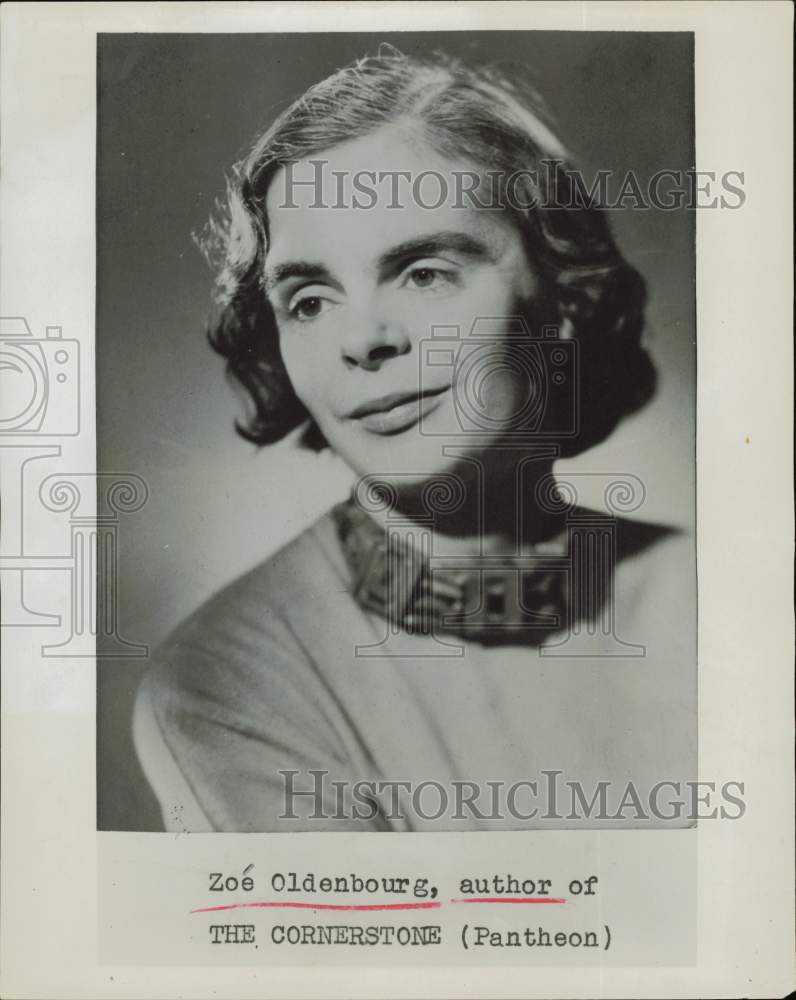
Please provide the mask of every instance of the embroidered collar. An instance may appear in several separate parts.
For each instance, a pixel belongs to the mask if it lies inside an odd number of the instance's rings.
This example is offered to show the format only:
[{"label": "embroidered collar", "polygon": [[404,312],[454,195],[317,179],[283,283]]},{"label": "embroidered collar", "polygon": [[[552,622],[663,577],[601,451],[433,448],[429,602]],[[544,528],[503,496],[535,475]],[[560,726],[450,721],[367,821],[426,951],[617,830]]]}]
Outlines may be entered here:
[{"label": "embroidered collar", "polygon": [[351,498],[333,508],[332,513],[352,579],[352,594],[361,606],[377,613],[412,634],[446,633],[486,645],[508,643],[538,645],[566,624],[566,559],[539,551],[523,556],[473,556],[439,557],[429,554],[430,533],[417,532],[418,546],[405,541],[397,531],[381,526]]}]

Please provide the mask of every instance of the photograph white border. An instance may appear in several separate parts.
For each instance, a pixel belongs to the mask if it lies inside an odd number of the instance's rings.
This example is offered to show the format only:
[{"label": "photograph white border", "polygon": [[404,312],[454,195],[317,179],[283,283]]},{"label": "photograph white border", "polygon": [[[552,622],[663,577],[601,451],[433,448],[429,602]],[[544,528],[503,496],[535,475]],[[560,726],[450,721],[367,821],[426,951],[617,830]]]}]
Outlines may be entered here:
[{"label": "photograph white border", "polygon": [[[794,988],[792,470],[792,5],[785,3],[420,3],[5,4],[2,10],[2,157],[0,290],[3,316],[24,316],[36,333],[54,324],[79,341],[84,372],[94,371],[96,102],[96,36],[98,32],[217,32],[487,29],[694,31],[696,44],[696,168],[744,170],[746,202],[742,210],[697,212],[697,514],[699,593],[699,776],[745,781],[746,814],[739,822],[703,822],[698,829],[698,963],[688,968],[534,968],[532,984],[522,968],[402,968],[399,977],[383,967],[157,967],[97,964],[95,669],[92,659],[43,659],[37,630],[3,629],[2,754],[2,900],[0,992],[4,997],[549,996],[780,996]],[[61,445],[68,473],[95,472],[94,386],[85,377],[81,385],[81,434]],[[32,530],[47,511],[30,510]]]}]

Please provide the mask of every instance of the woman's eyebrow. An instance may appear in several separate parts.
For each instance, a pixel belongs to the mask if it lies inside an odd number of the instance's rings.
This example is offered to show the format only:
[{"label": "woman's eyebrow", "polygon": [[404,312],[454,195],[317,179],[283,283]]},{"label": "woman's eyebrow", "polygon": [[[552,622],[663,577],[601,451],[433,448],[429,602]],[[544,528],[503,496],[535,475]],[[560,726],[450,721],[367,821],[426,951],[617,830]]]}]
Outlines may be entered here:
[{"label": "woman's eyebrow", "polygon": [[409,257],[432,257],[448,251],[454,251],[471,258],[493,261],[497,258],[494,249],[484,242],[468,234],[457,231],[441,231],[405,241],[386,251],[379,258],[379,271],[384,274]]},{"label": "woman's eyebrow", "polygon": [[331,279],[328,270],[323,265],[304,261],[287,261],[270,267],[266,267],[264,275],[264,285],[267,293],[282,282],[291,278],[301,278],[329,283]]},{"label": "woman's eyebrow", "polygon": [[[378,259],[378,269],[381,277],[390,272],[399,264],[412,257],[431,257],[447,251],[453,251],[472,258],[492,261],[496,259],[495,251],[483,241],[464,233],[456,231],[442,231],[404,241],[381,254]],[[291,278],[300,278],[328,283],[334,282],[329,271],[323,264],[305,261],[288,261],[265,268],[264,283],[266,293],[272,291],[277,285]]]}]

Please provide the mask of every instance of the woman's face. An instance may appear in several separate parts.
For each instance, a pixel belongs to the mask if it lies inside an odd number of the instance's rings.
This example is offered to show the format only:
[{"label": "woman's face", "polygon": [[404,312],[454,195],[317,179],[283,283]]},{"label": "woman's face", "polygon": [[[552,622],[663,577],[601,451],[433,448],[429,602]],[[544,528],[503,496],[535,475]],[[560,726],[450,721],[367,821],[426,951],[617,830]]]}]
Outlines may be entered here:
[{"label": "woman's face", "polygon": [[[515,223],[501,210],[478,209],[465,196],[457,204],[455,171],[473,171],[469,163],[450,161],[398,126],[387,126],[369,135],[337,146],[277,174],[268,192],[269,247],[265,269],[266,292],[276,317],[283,360],[296,393],[312,415],[332,448],[359,474],[419,482],[454,465],[456,458],[442,453],[444,445],[458,445],[461,452],[483,459],[529,405],[530,380],[517,361],[509,335],[517,336],[516,316],[525,312],[538,287]],[[413,198],[411,179],[434,170],[448,181],[446,202],[432,209],[442,189],[438,180],[428,176]],[[363,196],[354,188],[364,169],[378,196]]]}]

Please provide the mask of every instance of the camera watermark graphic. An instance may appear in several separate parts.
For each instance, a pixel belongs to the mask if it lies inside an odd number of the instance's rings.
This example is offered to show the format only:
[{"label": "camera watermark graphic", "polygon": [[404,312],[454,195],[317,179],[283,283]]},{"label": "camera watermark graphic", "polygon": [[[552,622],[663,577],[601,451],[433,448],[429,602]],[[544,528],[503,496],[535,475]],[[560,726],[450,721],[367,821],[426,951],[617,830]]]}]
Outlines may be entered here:
[{"label": "camera watermark graphic", "polygon": [[24,317],[0,317],[0,375],[3,389],[0,416],[0,433],[3,437],[32,435],[64,437],[78,435],[80,427],[80,395],[79,390],[80,346],[77,340],[64,338],[60,326],[47,326],[44,338],[36,338]]},{"label": "camera watermark graphic", "polygon": [[[148,646],[125,639],[120,633],[118,584],[119,532],[122,516],[138,512],[148,500],[148,486],[138,474],[50,471],[63,465],[63,444],[81,433],[79,341],[64,337],[61,326],[47,326],[44,337],[35,337],[25,317],[0,318],[0,380],[2,384],[2,414],[0,418],[0,451],[3,461],[3,524],[0,565],[3,599],[2,628],[58,628],[67,632],[64,638],[40,645],[42,657],[147,657]],[[28,596],[42,580],[53,581],[53,574],[67,585],[67,615],[31,607]]]},{"label": "camera watermark graphic", "polygon": [[[419,351],[419,371],[421,390],[436,387],[442,380],[451,384],[457,431],[439,427],[432,417],[421,413],[420,434],[445,437],[500,433],[521,440],[558,440],[575,437],[579,429],[578,342],[562,337],[560,326],[544,325],[535,333],[523,316],[507,317],[477,317],[469,330],[463,332],[459,325],[434,325],[430,337],[421,341]],[[490,383],[496,386],[511,384],[519,389],[508,407],[496,407]]]}]

